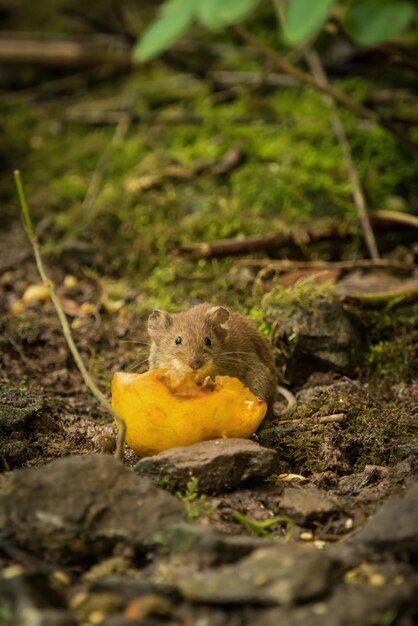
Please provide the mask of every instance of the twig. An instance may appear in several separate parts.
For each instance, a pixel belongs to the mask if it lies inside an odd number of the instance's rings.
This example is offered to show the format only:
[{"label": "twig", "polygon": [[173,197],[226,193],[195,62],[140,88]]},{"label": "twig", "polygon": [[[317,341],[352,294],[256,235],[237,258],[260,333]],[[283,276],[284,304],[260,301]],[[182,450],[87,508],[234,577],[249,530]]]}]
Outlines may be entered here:
[{"label": "twig", "polygon": [[[345,420],[346,416],[343,412],[338,414],[334,414],[320,417],[313,418],[314,423],[328,423],[341,422]],[[300,424],[311,425],[312,421],[312,418],[299,418],[295,419],[281,420],[278,422],[278,426],[285,424],[298,425]]]},{"label": "twig", "polygon": [[407,213],[398,211],[382,210],[378,210],[373,212],[370,216],[372,222],[378,223],[382,227],[388,224],[388,230],[393,230],[393,228],[397,226],[403,226],[407,227],[418,228],[418,216]]},{"label": "twig", "polygon": [[341,291],[339,294],[340,299],[344,302],[349,302],[357,304],[364,304],[368,306],[374,306],[379,307],[385,305],[390,301],[392,306],[400,303],[404,304],[408,302],[413,302],[418,300],[418,284],[416,280],[412,279],[407,281],[404,285],[387,290],[364,292],[359,292]]},{"label": "twig", "polygon": [[[357,171],[354,164],[350,147],[345,129],[337,111],[334,100],[324,93],[323,98],[326,104],[330,108],[331,114],[331,122],[334,132],[341,147],[346,164],[351,185],[353,198],[357,209],[370,257],[375,260],[379,258],[379,254],[376,241],[367,210],[366,202]],[[306,52],[305,57],[313,75],[317,81],[331,87],[319,57],[315,50],[311,49]]]},{"label": "twig", "polygon": [[74,342],[68,322],[51,282],[45,271],[36,234],[31,220],[29,208],[27,203],[19,170],[15,170],[14,175],[26,232],[32,246],[38,271],[43,281],[49,288],[51,299],[58,315],[67,344],[86,385],[104,408],[113,416],[117,423],[118,429],[117,443],[115,457],[121,460],[123,457],[123,449],[125,440],[126,426],[125,420],[117,413],[114,410],[104,395],[99,389],[91,377],[86,368],[79,352]]},{"label": "twig", "polygon": [[339,225],[334,225],[316,229],[308,228],[300,234],[304,235],[299,238],[297,234],[289,231],[270,233],[266,235],[249,236],[241,239],[233,238],[229,238],[185,245],[175,249],[171,253],[171,257],[182,257],[194,260],[202,258],[208,259],[243,254],[250,254],[256,252],[273,252],[284,247],[298,247],[302,243],[315,242],[338,238],[347,238],[351,235],[347,227],[345,234]]},{"label": "twig", "polygon": [[264,268],[282,272],[289,272],[301,270],[333,270],[340,271],[356,269],[371,269],[380,268],[412,271],[417,269],[417,264],[410,262],[405,262],[388,259],[379,259],[375,260],[369,259],[361,259],[341,261],[292,261],[287,259],[283,260],[263,259],[239,259],[233,262],[233,267],[245,267],[257,269],[262,269]]},{"label": "twig", "polygon": [[335,414],[331,415],[323,416],[319,419],[319,423],[320,423],[341,422],[345,420],[346,416],[344,413],[338,413],[340,414]]},{"label": "twig", "polygon": [[60,39],[54,38],[37,37],[15,32],[16,33],[2,33],[0,37],[0,62],[4,64],[22,64],[56,66],[64,67],[75,66],[80,67],[101,64],[110,64],[125,68],[131,67],[131,48],[120,37],[100,36],[85,38]]},{"label": "twig", "polygon": [[98,66],[88,67],[66,76],[45,81],[35,86],[24,87],[12,92],[5,92],[0,94],[0,102],[11,103],[18,102],[22,99],[29,100],[33,100],[39,97],[51,96],[71,89],[73,90],[81,84],[88,82],[90,88],[93,82],[99,81],[111,77],[121,68],[111,65],[96,65]]},{"label": "twig", "polygon": [[[171,253],[171,257],[181,257],[193,260],[203,258],[207,259],[246,254],[251,254],[256,252],[275,253],[285,247],[300,248],[303,242],[304,245],[337,239],[341,240],[348,239],[358,230],[357,223],[348,221],[341,224],[336,224],[319,227],[308,227],[302,230],[274,232],[266,235],[251,236],[240,239],[231,238],[188,244],[175,249]],[[418,228],[418,218],[412,215],[386,211],[375,211],[368,216],[376,232],[392,232],[396,227],[404,229]],[[375,260],[372,262],[385,264],[385,261]],[[275,263],[270,261],[261,261],[267,263]]]},{"label": "twig", "polygon": [[416,152],[418,146],[411,139],[389,120],[381,116],[376,112],[360,103],[342,92],[335,89],[330,85],[318,80],[310,74],[300,69],[285,59],[276,51],[242,25],[237,24],[231,28],[247,43],[251,45],[257,50],[275,67],[279,70],[291,75],[303,84],[307,84],[319,91],[329,96],[337,103],[375,124],[378,124],[388,130],[407,146]]}]

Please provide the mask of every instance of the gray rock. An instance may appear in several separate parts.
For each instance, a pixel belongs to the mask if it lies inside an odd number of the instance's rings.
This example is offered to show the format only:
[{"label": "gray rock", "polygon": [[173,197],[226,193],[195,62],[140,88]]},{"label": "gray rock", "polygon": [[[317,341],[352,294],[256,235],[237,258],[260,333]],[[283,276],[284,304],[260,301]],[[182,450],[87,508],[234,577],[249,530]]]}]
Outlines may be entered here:
[{"label": "gray rock", "polygon": [[263,447],[252,441],[244,439],[218,439],[201,442],[190,446],[174,448],[154,456],[141,459],[133,470],[139,475],[151,479],[154,483],[167,485],[171,489],[185,489],[192,476],[198,480],[198,489],[200,493],[214,494],[233,489],[250,481],[260,481],[265,477],[279,471],[277,452]]},{"label": "gray rock", "polygon": [[304,526],[319,521],[325,521],[329,516],[342,512],[342,500],[334,496],[329,495],[324,491],[310,486],[298,488],[292,487],[286,488],[279,502],[279,510],[282,515],[284,513],[290,517],[298,524]]},{"label": "gray rock", "polygon": [[155,537],[161,546],[161,553],[180,554],[186,555],[187,559],[192,559],[199,562],[199,565],[217,565],[234,562],[249,554],[253,551],[262,547],[275,546],[275,542],[263,538],[244,536],[232,536],[220,533],[209,527],[197,524],[181,523],[169,526]]},{"label": "gray rock", "polygon": [[176,573],[176,583],[181,593],[189,600],[211,604],[239,604],[244,603],[265,605],[272,604],[289,604],[307,601],[322,594],[331,586],[336,563],[323,552],[318,551],[314,547],[296,544],[285,544],[256,550],[235,565],[226,565],[219,568],[182,576],[181,572]]},{"label": "gray rock", "polygon": [[347,314],[340,302],[336,301],[329,301],[323,298],[319,298],[310,306],[309,310],[299,308],[289,317],[286,327],[281,330],[285,339],[290,338],[287,342],[287,352],[288,356],[286,372],[287,379],[292,382],[294,380],[300,382],[302,374],[305,378],[312,371],[320,367],[347,374],[354,374],[355,367],[361,362],[364,351],[359,329]]},{"label": "gray rock", "polygon": [[290,608],[284,607],[275,607],[259,610],[251,624],[260,624],[266,626],[365,626],[391,624],[398,624],[404,626],[416,626],[416,586],[410,581],[406,581],[402,584],[387,584],[381,587],[345,585],[340,585],[330,597],[322,598],[315,602]]},{"label": "gray rock", "polygon": [[396,553],[410,553],[414,555],[418,555],[418,484],[414,484],[406,490],[402,497],[394,497],[381,506],[365,525],[351,540],[355,543],[364,543],[379,549],[387,549]]},{"label": "gray rock", "polygon": [[72,562],[89,557],[99,558],[111,554],[114,547],[118,544],[131,546],[140,551],[145,551],[154,545],[154,535],[168,525],[182,520],[184,507],[176,498],[152,485],[149,481],[139,478],[133,472],[111,457],[102,455],[87,455],[62,458],[41,467],[14,471],[10,476],[4,493],[0,498],[0,525],[17,543],[38,553],[45,559],[63,563]]}]

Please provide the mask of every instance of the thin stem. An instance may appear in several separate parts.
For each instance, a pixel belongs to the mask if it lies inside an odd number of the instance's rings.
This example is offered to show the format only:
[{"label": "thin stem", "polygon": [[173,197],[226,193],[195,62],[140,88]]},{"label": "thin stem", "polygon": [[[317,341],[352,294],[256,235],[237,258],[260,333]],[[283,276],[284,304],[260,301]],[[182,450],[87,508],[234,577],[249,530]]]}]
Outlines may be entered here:
[{"label": "thin stem", "polygon": [[[323,95],[324,100],[331,112],[331,122],[334,133],[341,147],[346,164],[351,185],[354,202],[356,206],[369,254],[373,260],[378,260],[380,256],[378,250],[375,236],[370,221],[365,198],[358,174],[353,160],[350,146],[344,126],[339,116],[333,99],[327,95]],[[305,56],[314,77],[323,84],[330,86],[329,82],[319,57],[315,50],[312,49],[307,52]]]},{"label": "thin stem", "polygon": [[74,342],[68,322],[52,284],[45,271],[38,242],[31,218],[29,208],[27,203],[19,170],[15,170],[14,176],[19,198],[26,231],[32,246],[38,271],[44,283],[48,286],[52,302],[55,308],[62,327],[63,333],[70,351],[86,385],[104,408],[113,416],[117,423],[118,427],[118,433],[115,457],[121,460],[123,457],[123,449],[125,440],[126,426],[125,420],[117,413],[113,409],[111,405],[97,386],[88,372],[84,364],[80,354]]},{"label": "thin stem", "polygon": [[241,24],[236,24],[232,28],[243,40],[261,53],[273,66],[297,79],[301,83],[310,85],[317,90],[331,97],[333,101],[352,111],[358,115],[380,125],[391,132],[404,144],[408,146],[411,150],[416,151],[418,147],[411,139],[389,120],[382,117],[377,113],[342,92],[335,89],[330,85],[318,80],[310,74],[300,69],[285,59],[275,50],[247,29]]}]

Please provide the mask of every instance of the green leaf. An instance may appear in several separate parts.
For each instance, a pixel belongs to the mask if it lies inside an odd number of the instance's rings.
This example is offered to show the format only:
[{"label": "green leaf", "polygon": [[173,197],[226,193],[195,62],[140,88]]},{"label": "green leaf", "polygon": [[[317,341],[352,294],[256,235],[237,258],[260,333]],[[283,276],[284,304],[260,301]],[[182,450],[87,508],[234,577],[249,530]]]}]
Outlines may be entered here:
[{"label": "green leaf", "polygon": [[282,25],[282,32],[286,43],[292,45],[298,44],[310,38],[321,26],[325,21],[328,16],[330,11],[336,0],[287,0],[284,18]]},{"label": "green leaf", "polygon": [[354,3],[350,7],[346,17],[345,26],[346,31],[355,43],[366,46],[371,46],[392,38],[400,34],[408,25],[413,16],[415,10],[414,5],[410,2],[399,0],[394,1],[376,0],[362,0]]},{"label": "green leaf", "polygon": [[143,34],[136,44],[133,51],[133,61],[146,61],[156,56],[167,48],[178,39],[184,33],[191,23],[195,14],[196,6],[196,0],[169,0],[161,7],[159,16],[148,28]]},{"label": "green leaf", "polygon": [[198,0],[197,9],[197,18],[202,25],[211,30],[215,30],[227,25],[241,21],[244,17],[256,7],[260,0]]}]

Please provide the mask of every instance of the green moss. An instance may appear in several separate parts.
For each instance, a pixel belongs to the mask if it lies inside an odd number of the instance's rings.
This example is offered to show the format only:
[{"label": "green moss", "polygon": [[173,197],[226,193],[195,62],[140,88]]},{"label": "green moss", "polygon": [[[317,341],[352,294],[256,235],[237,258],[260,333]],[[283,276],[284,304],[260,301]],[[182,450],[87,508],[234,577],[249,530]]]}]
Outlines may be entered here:
[{"label": "green moss", "polygon": [[383,391],[388,390],[388,386],[402,382],[412,382],[418,375],[418,343],[417,339],[418,323],[418,303],[406,304],[394,301],[394,307],[389,304],[383,309],[363,311],[362,320],[367,329],[369,338],[369,350],[366,362],[365,375],[374,389]]},{"label": "green moss", "polygon": [[[283,461],[288,463],[292,471],[299,473],[320,472],[330,470],[340,474],[351,473],[353,468],[361,470],[368,464],[386,465],[399,447],[403,444],[418,440],[418,423],[408,412],[391,403],[379,403],[360,386],[347,380],[333,385],[315,388],[305,402],[299,402],[291,416],[292,421],[277,424],[261,433],[261,442],[278,450]],[[334,423],[318,423],[317,418],[342,412],[345,416],[343,421]]]},{"label": "green moss", "polygon": [[[332,132],[327,108],[318,94],[301,87],[284,88],[262,94],[256,90],[242,89],[240,95],[231,101],[214,104],[208,83],[199,79],[171,73],[163,65],[157,64],[117,81],[104,82],[90,91],[77,87],[76,92],[58,103],[47,99],[36,104],[18,100],[11,105],[1,104],[1,112],[10,120],[3,141],[5,158],[12,153],[14,166],[21,167],[35,221],[52,216],[48,245],[56,250],[67,239],[88,240],[98,251],[95,262],[98,272],[126,278],[133,286],[141,285],[144,297],[170,308],[181,306],[185,298],[217,298],[226,289],[221,279],[201,285],[197,281],[187,285],[167,256],[178,244],[259,234],[311,224],[331,223],[356,216],[341,149]],[[418,180],[418,165],[386,131],[359,122],[351,113],[341,110],[357,167],[371,207],[393,206],[408,207]],[[139,121],[133,120],[124,141],[112,145],[115,128],[110,125],[92,125],[70,122],[62,113],[76,104],[97,112],[117,111],[128,95],[133,95]],[[226,175],[215,176],[204,170],[194,174],[196,165],[220,159],[233,146],[240,146],[244,162]],[[16,213],[15,194],[12,178],[10,173],[0,178],[2,213],[8,216]],[[103,153],[107,155],[107,163],[93,203],[86,206],[84,199]],[[375,85],[372,81],[340,80],[338,86],[361,98]],[[230,68],[258,68],[256,61],[232,56],[224,62]],[[172,164],[188,170],[190,176],[177,177],[165,172]],[[167,115],[184,117],[182,124],[162,121]],[[187,264],[187,272],[198,273],[198,266]],[[200,117],[200,123],[188,123],[187,116]],[[354,242],[353,252],[362,244]]]},{"label": "green moss", "polygon": [[294,314],[297,309],[301,308],[307,311],[313,312],[314,302],[321,298],[330,301],[335,297],[335,288],[333,283],[328,281],[321,284],[316,283],[314,278],[305,278],[298,280],[292,287],[284,287],[277,283],[269,292],[264,295],[261,301],[261,308],[256,308],[251,311],[250,315],[255,322],[259,322],[263,321],[265,325],[270,326],[274,323],[275,327],[277,328]]}]

